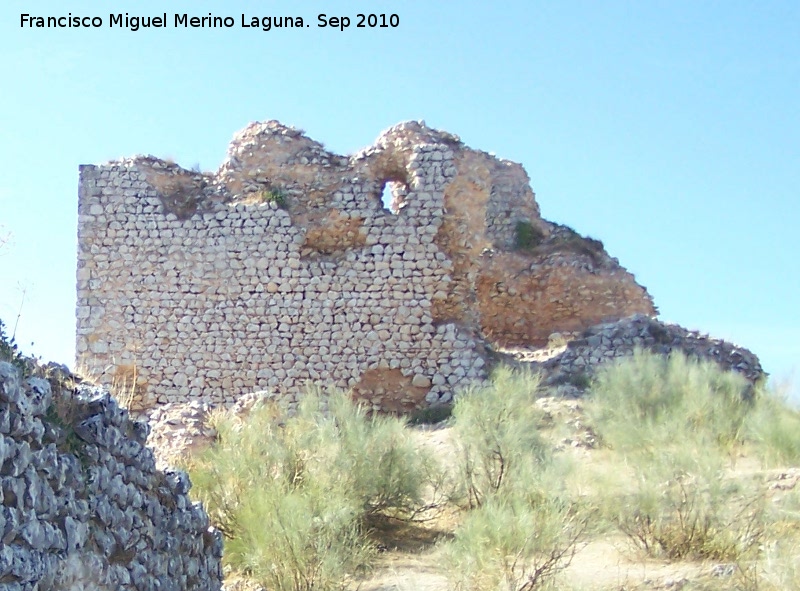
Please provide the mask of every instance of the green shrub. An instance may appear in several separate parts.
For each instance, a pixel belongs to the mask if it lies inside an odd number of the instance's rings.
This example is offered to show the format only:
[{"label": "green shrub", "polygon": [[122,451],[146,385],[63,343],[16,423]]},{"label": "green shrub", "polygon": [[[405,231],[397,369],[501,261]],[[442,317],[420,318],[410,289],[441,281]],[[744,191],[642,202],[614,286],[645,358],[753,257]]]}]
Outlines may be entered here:
[{"label": "green shrub", "polygon": [[591,389],[587,410],[597,431],[607,444],[625,453],[659,450],[678,445],[710,446],[732,454],[744,444],[749,445],[766,465],[784,465],[800,461],[800,411],[793,407],[778,393],[757,388],[754,396],[749,396],[750,386],[741,375],[724,371],[712,362],[692,360],[676,352],[668,357],[636,351],[633,358],[621,361],[601,369]]},{"label": "green shrub", "polygon": [[755,407],[748,417],[746,428],[746,434],[749,440],[753,442],[757,454],[766,465],[778,465],[797,464],[800,459],[800,412],[789,404],[783,396],[773,391],[763,393],[756,399]]},{"label": "green shrub", "polygon": [[620,495],[613,502],[617,504],[614,518],[619,529],[651,556],[673,559],[711,559],[723,561],[739,561],[752,556],[763,539],[765,524],[765,497],[758,489],[749,490],[724,477],[722,457],[696,449],[694,454],[687,453],[683,457],[670,453],[632,464],[638,477],[630,493]]},{"label": "green shrub", "polygon": [[453,408],[454,442],[458,452],[458,482],[462,488],[461,493],[471,510],[456,530],[453,539],[442,545],[443,558],[456,589],[480,591],[530,591],[548,586],[560,570],[568,566],[587,530],[590,514],[564,495],[564,464],[556,462],[538,431],[543,422],[543,414],[535,404],[540,385],[540,376],[502,366],[493,375],[490,385],[460,393]]},{"label": "green shrub", "polygon": [[287,196],[285,192],[279,189],[265,189],[258,194],[263,203],[273,203],[281,208],[285,208],[288,203]]},{"label": "green shrub", "polygon": [[399,420],[383,417],[367,417],[363,409],[355,406],[343,393],[333,393],[326,399],[316,392],[307,393],[294,416],[286,418],[268,404],[256,407],[243,422],[228,415],[219,415],[214,421],[219,441],[187,466],[194,483],[193,493],[204,503],[213,522],[227,537],[225,561],[228,568],[243,572],[266,587],[282,590],[322,590],[338,588],[348,575],[367,567],[371,551],[367,536],[368,521],[378,516],[403,517],[413,516],[421,503],[423,487],[434,470],[431,458],[417,451]]},{"label": "green shrub", "polygon": [[327,487],[322,489],[320,484],[300,489],[285,488],[274,482],[254,483],[236,514],[239,523],[234,536],[225,543],[225,562],[268,588],[283,591],[304,591],[342,588],[347,577],[368,565],[372,550],[363,533],[357,506],[341,489]]},{"label": "green shrub", "polygon": [[515,228],[515,248],[519,250],[530,250],[541,244],[544,236],[540,230],[534,226],[529,221],[523,220],[517,222]]},{"label": "green shrub", "polygon": [[458,395],[453,410],[454,429],[458,454],[458,482],[462,488],[461,493],[471,508],[481,506],[488,498],[504,489],[516,486],[524,477],[532,466],[544,464],[548,456],[548,449],[538,432],[543,414],[534,404],[540,382],[539,375],[523,372],[517,372],[504,367],[497,370],[489,386],[468,390]]},{"label": "green shrub", "polygon": [[557,574],[569,565],[583,539],[589,521],[587,513],[581,513],[574,504],[552,495],[529,496],[513,495],[492,497],[481,507],[471,512],[455,533],[454,538],[443,547],[444,561],[457,590],[484,591],[532,591],[549,585]]},{"label": "green shrub", "polygon": [[12,364],[19,370],[23,378],[27,377],[31,372],[31,365],[27,358],[21,353],[17,345],[13,336],[9,337],[5,331],[5,324],[0,319],[0,361],[4,361]]},{"label": "green shrub", "polygon": [[764,567],[759,577],[759,591],[782,591],[792,589],[800,589],[800,563],[797,562],[800,555],[800,539],[795,538],[786,540],[779,540],[769,546],[766,551]]},{"label": "green shrub", "polygon": [[591,385],[591,377],[587,373],[583,372],[576,372],[567,376],[565,382],[569,384],[574,386],[579,389],[584,390],[588,389]]},{"label": "green shrub", "polygon": [[330,437],[339,442],[340,451],[336,458],[335,469],[349,475],[353,497],[360,499],[361,510],[365,516],[384,516],[403,519],[414,517],[424,506],[423,494],[427,485],[437,481],[439,468],[431,454],[418,449],[405,427],[405,422],[396,418],[374,414],[368,417],[364,408],[354,404],[344,394],[332,395],[328,400],[329,417],[326,424],[332,431]]},{"label": "green shrub", "polygon": [[453,404],[439,404],[434,406],[429,406],[416,411],[409,416],[409,424],[414,425],[431,425],[441,423],[447,420],[452,416]]},{"label": "green shrub", "polygon": [[630,492],[618,493],[606,502],[612,519],[620,529],[649,554],[673,559],[686,558],[739,560],[756,550],[763,537],[765,523],[764,496],[759,490],[744,490],[725,476],[725,466],[745,442],[746,422],[754,403],[747,398],[748,383],[735,373],[722,371],[715,363],[695,361],[677,352],[667,357],[637,351],[632,358],[618,362],[601,370],[592,386],[586,408],[597,434],[615,453],[617,462],[635,473],[635,483]]},{"label": "green shrub", "polygon": [[744,378],[732,372],[724,371],[712,362],[692,360],[677,351],[667,357],[637,350],[633,356],[601,368],[591,389],[586,409],[594,426],[605,443],[622,452],[647,453],[690,442],[702,446],[709,445],[730,451],[744,440],[743,428],[751,403],[747,401],[748,384]]}]

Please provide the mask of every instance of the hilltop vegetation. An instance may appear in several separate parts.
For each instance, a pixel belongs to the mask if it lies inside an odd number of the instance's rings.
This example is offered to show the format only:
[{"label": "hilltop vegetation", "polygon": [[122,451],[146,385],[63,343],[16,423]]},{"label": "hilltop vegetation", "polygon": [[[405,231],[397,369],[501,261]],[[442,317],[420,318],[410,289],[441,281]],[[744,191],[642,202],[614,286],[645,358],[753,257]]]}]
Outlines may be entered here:
[{"label": "hilltop vegetation", "polygon": [[[219,434],[215,445],[188,461],[196,497],[205,503],[214,523],[226,534],[226,566],[231,577],[243,577],[268,589],[293,590],[368,588],[377,567],[398,548],[408,547],[402,536],[429,532],[428,542],[415,547],[415,555],[448,580],[451,589],[529,591],[537,589],[622,589],[622,581],[576,583],[577,556],[587,547],[609,539],[628,539],[627,560],[657,560],[666,565],[694,565],[694,575],[681,583],[685,589],[757,591],[800,588],[800,575],[792,559],[800,550],[800,487],[793,486],[799,475],[787,468],[800,462],[800,414],[772,392],[761,389],[753,395],[748,382],[715,366],[674,355],[668,358],[638,352],[633,358],[604,368],[591,385],[586,399],[575,403],[567,422],[545,409],[553,402],[537,375],[500,368],[488,387],[460,393],[443,431],[430,432],[408,427],[403,419],[368,414],[342,393],[311,392],[291,417],[272,404],[262,404],[244,419],[222,412],[213,418]],[[564,444],[564,433],[577,421],[593,435],[594,450]],[[448,452],[435,455],[418,440],[429,432],[447,434]],[[625,580],[626,590],[643,582]]]}]

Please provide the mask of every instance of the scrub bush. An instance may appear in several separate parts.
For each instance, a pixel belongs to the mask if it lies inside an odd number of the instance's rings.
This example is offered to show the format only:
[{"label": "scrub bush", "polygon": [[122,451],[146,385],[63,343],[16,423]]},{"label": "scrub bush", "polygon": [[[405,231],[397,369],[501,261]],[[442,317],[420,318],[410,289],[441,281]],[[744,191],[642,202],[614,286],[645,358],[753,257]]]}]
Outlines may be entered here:
[{"label": "scrub bush", "polygon": [[676,559],[688,558],[739,561],[756,551],[763,538],[765,523],[765,497],[758,487],[747,487],[726,477],[725,469],[745,443],[749,415],[757,403],[748,396],[749,384],[739,375],[724,371],[714,363],[697,361],[675,352],[668,357],[637,351],[633,357],[608,366],[599,372],[590,392],[587,411],[601,440],[615,452],[616,460],[635,474],[635,480],[629,490],[605,499],[603,504],[620,530],[650,555]]},{"label": "scrub bush", "polygon": [[533,591],[550,585],[557,574],[569,565],[583,539],[589,523],[589,514],[580,510],[575,504],[551,494],[535,497],[514,493],[510,497],[500,496],[491,497],[482,507],[471,512],[455,533],[454,539],[444,547],[445,562],[448,566],[456,589],[475,591]]},{"label": "scrub bush", "polygon": [[373,550],[368,535],[370,520],[385,517],[404,518],[415,515],[421,506],[423,489],[434,470],[433,459],[417,450],[399,419],[369,416],[342,392],[324,396],[319,392],[309,392],[300,403],[295,415],[288,417],[268,404],[255,407],[244,421],[223,413],[214,419],[219,441],[187,466],[194,483],[193,493],[204,503],[212,521],[227,538],[224,560],[228,569],[239,571],[268,588],[283,591],[300,591],[338,589],[353,575],[368,567]]},{"label": "scrub bush", "polygon": [[462,393],[457,399],[453,410],[454,434],[459,455],[458,480],[463,498],[470,509],[451,540],[442,545],[443,561],[449,567],[450,577],[457,590],[486,591],[531,591],[551,585],[557,573],[568,566],[584,537],[590,522],[591,512],[563,494],[565,481],[561,463],[556,462],[538,431],[542,425],[543,414],[535,404],[541,382],[538,375],[500,367],[493,376],[489,386]]},{"label": "scrub bush", "polygon": [[458,396],[452,412],[458,454],[457,479],[462,497],[471,509],[484,504],[488,498],[523,482],[533,466],[547,462],[548,449],[538,432],[543,414],[534,404],[540,384],[539,375],[523,372],[518,372],[505,367],[497,370],[488,386],[465,391]]},{"label": "scrub bush", "polygon": [[769,391],[762,394],[756,401],[755,407],[748,417],[746,428],[746,436],[753,445],[756,453],[761,459],[764,464],[770,466],[796,464],[800,461],[800,411],[789,403],[779,392]]},{"label": "scrub bush", "polygon": [[745,420],[753,404],[747,395],[750,385],[742,376],[722,369],[713,362],[693,360],[678,352],[666,356],[635,350],[633,357],[624,359],[600,369],[592,385],[586,408],[592,422],[605,443],[616,450],[625,453],[658,453],[673,446],[688,443],[711,446],[731,453],[743,441]]}]

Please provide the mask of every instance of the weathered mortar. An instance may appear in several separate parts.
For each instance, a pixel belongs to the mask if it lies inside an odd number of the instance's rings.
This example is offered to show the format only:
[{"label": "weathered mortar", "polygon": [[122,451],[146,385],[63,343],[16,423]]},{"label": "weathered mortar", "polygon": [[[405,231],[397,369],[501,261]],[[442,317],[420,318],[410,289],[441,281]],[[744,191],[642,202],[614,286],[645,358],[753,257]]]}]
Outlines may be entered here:
[{"label": "weathered mortar", "polygon": [[[296,397],[309,381],[351,389],[378,408],[398,411],[450,399],[454,388],[486,378],[486,344],[536,344],[555,331],[574,330],[636,312],[655,313],[649,295],[601,247],[589,255],[574,246],[584,239],[559,240],[562,229],[541,219],[527,175],[519,165],[465,147],[456,136],[411,121],[389,129],[370,147],[348,158],[330,153],[295,129],[271,122],[252,124],[236,135],[217,174],[193,173],[148,156],[97,166],[81,166],[79,215],[77,363],[109,382],[115,377],[137,382],[141,405],[198,399],[229,404],[244,392],[266,389]],[[527,224],[541,240],[525,249],[517,248],[519,224]],[[381,193],[391,183],[394,214],[381,205]]]}]

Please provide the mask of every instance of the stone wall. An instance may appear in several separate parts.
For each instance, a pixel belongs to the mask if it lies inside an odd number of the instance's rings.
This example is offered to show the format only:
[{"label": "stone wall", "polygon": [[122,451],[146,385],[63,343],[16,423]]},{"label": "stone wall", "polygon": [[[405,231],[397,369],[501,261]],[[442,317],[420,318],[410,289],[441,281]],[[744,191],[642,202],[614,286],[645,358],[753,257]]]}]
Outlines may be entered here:
[{"label": "stone wall", "polygon": [[686,329],[678,325],[664,323],[644,315],[636,315],[614,322],[601,324],[587,329],[577,339],[570,341],[563,352],[540,365],[548,375],[548,383],[562,383],[585,384],[587,378],[593,377],[599,367],[614,360],[632,356],[636,348],[667,356],[674,351],[682,352],[690,358],[714,361],[724,370],[737,372],[754,384],[765,380],[767,375],[763,370],[757,356],[747,349],[726,341]]},{"label": "stone wall", "polygon": [[0,361],[0,586],[6,591],[64,590],[211,591],[220,590],[222,541],[218,532],[209,526],[208,518],[202,507],[188,499],[189,478],[180,471],[157,472],[152,451],[144,445],[148,432],[147,424],[134,422],[105,392],[80,387],[52,392],[50,382],[36,377],[21,383],[17,368]]},{"label": "stone wall", "polygon": [[[386,130],[372,146],[349,157],[332,154],[297,130],[272,122],[251,124],[233,138],[225,161],[215,174],[192,172],[153,157],[139,157],[99,166],[81,166],[78,242],[77,363],[103,381],[137,385],[131,397],[143,407],[194,399],[228,404],[244,393],[260,389],[296,397],[311,382],[348,388],[378,409],[401,411],[451,399],[454,388],[486,378],[487,346],[540,343],[552,332],[578,329],[636,312],[655,313],[650,296],[596,242],[580,237],[542,219],[523,167],[467,147],[455,136],[412,121]],[[519,227],[528,228],[537,240],[520,246]],[[391,207],[385,208],[380,198],[387,187],[391,192]]]}]

